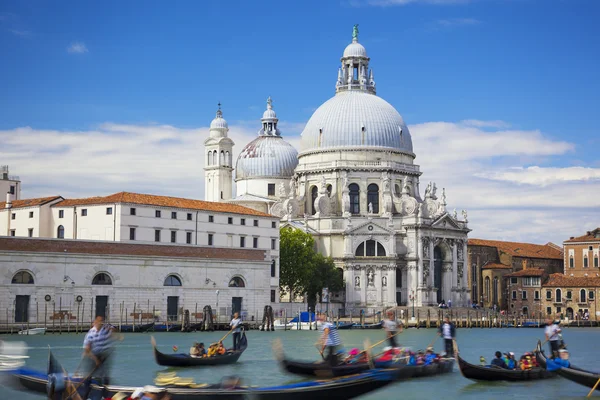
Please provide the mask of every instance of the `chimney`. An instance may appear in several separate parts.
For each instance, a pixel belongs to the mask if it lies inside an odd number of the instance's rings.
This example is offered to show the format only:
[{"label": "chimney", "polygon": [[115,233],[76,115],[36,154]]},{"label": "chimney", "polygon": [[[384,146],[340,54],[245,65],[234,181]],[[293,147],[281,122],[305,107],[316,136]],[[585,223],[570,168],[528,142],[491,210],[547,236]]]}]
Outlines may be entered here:
[{"label": "chimney", "polygon": [[521,269],[526,270],[527,268],[527,260],[523,259],[525,260],[522,260],[522,266],[523,268]]},{"label": "chimney", "polygon": [[9,209],[12,208],[12,197],[10,193],[11,192],[7,192],[6,196],[6,200],[5,209]]}]

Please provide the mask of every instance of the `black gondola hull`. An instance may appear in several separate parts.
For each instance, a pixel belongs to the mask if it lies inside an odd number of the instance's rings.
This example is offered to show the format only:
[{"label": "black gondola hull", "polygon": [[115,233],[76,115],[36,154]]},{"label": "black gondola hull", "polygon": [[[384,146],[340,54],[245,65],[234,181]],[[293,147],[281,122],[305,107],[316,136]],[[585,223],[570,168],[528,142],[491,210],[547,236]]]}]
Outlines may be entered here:
[{"label": "black gondola hull", "polygon": [[[245,399],[262,400],[303,400],[309,398],[313,400],[342,400],[355,398],[388,385],[397,379],[397,370],[371,372],[329,380],[306,382],[275,387],[259,388],[252,388],[242,387],[234,389],[223,389],[218,384],[197,389],[180,387],[168,387],[168,392],[173,400],[194,400],[198,399],[205,400],[215,399],[222,400],[241,400]],[[109,397],[119,392],[130,394],[137,388],[133,387],[109,386],[104,389],[104,395]],[[92,385],[92,391],[103,391],[102,387]]]},{"label": "black gondola hull", "polygon": [[[370,369],[370,365],[366,363],[347,364],[331,367],[325,363],[316,363],[292,361],[283,359],[281,362],[283,367],[286,371],[297,375],[322,377],[333,376],[333,377],[364,372]],[[389,362],[381,363],[375,362],[374,366],[377,367],[397,368],[402,370],[397,377],[402,379],[411,377],[412,378],[424,377],[447,373],[453,371],[454,359],[446,359],[440,362],[428,365],[410,366],[401,363],[395,364],[390,364]]]},{"label": "black gondola hull", "polygon": [[[600,374],[594,372],[581,369],[571,365],[571,368],[561,368],[555,372],[560,376],[589,388],[593,388],[600,378]],[[546,358],[540,342],[538,340],[538,345],[536,351],[536,355],[538,362],[541,367],[546,368]],[[600,391],[600,385],[596,387],[596,391]]]},{"label": "black gondola hull", "polygon": [[468,379],[479,381],[526,381],[544,379],[555,377],[555,373],[548,371],[544,368],[533,368],[530,370],[511,370],[484,366],[474,365],[467,362],[459,356],[457,356],[458,367],[463,376]]},{"label": "black gondola hull", "polygon": [[139,332],[141,333],[146,332],[150,330],[154,327],[154,322],[150,323],[141,325],[135,325],[135,330],[133,325],[121,325],[119,331],[123,333],[132,332]]}]

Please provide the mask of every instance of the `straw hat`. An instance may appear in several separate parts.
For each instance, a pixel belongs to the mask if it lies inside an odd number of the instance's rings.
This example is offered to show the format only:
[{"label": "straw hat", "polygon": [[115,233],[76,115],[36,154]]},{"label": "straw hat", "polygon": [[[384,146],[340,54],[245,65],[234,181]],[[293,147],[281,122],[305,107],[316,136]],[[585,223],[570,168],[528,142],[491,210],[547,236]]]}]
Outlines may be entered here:
[{"label": "straw hat", "polygon": [[142,390],[145,393],[161,393],[165,391],[165,389],[149,385],[145,386],[144,386]]},{"label": "straw hat", "polygon": [[110,399],[115,400],[124,400],[128,398],[128,395],[123,392],[118,392]]}]

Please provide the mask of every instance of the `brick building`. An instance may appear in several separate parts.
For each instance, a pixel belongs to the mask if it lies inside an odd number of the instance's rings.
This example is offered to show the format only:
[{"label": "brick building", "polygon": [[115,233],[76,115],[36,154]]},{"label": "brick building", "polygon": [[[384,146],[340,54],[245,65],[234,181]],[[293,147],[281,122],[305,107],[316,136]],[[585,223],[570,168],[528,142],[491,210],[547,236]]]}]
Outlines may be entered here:
[{"label": "brick building", "polygon": [[564,254],[564,274],[573,277],[600,277],[600,227],[587,232],[584,236],[573,237],[563,242]]},{"label": "brick building", "polygon": [[562,273],[564,269],[563,253],[560,247],[552,243],[548,243],[544,245],[525,243],[477,239],[468,239],[468,283],[473,301],[484,307],[492,307],[496,305],[502,309],[507,309],[509,305],[505,276],[526,269],[540,269],[545,271],[548,275],[554,273]]},{"label": "brick building", "polygon": [[541,300],[542,283],[547,279],[548,274],[544,269],[534,268],[529,268],[505,275],[509,306],[508,308],[509,312],[526,317],[533,317],[540,318],[544,316],[543,306]]},{"label": "brick building", "polygon": [[561,314],[571,320],[577,318],[585,320],[587,319],[596,321],[600,320],[600,310],[597,298],[597,294],[600,287],[600,277],[572,277],[561,274],[552,274],[547,281],[542,286],[543,306],[546,314],[551,315]]}]

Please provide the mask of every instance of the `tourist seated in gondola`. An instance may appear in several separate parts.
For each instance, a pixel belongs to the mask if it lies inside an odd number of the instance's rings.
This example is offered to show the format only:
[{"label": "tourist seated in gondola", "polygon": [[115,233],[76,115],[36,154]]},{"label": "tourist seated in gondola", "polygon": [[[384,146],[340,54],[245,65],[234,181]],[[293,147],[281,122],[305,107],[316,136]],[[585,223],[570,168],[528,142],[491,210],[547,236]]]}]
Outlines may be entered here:
[{"label": "tourist seated in gondola", "polygon": [[434,353],[434,351],[433,347],[429,347],[426,349],[425,358],[425,365],[429,365],[436,362],[439,362],[439,358],[437,354]]},{"label": "tourist seated in gondola", "polygon": [[425,354],[422,349],[417,352],[416,359],[416,365],[424,365],[425,363]]},{"label": "tourist seated in gondola", "polygon": [[529,370],[533,367],[531,359],[531,356],[527,355],[523,355],[520,360],[520,369],[523,370]]},{"label": "tourist seated in gondola", "polygon": [[505,355],[504,361],[506,365],[507,369],[513,370],[516,369],[516,362],[514,358],[514,352],[506,352]]},{"label": "tourist seated in gondola", "polygon": [[209,357],[213,357],[217,355],[218,348],[218,344],[216,343],[214,343],[209,346],[209,347],[207,355]]},{"label": "tourist seated in gondola", "polygon": [[563,367],[568,368],[570,367],[569,354],[568,350],[563,348],[558,350],[559,357],[554,359],[546,358],[546,369],[549,371],[555,371]]},{"label": "tourist seated in gondola", "polygon": [[198,344],[197,348],[198,352],[198,356],[201,357],[206,357],[207,353],[205,346],[203,342],[202,342]]},{"label": "tourist seated in gondola", "polygon": [[344,359],[344,363],[348,364],[352,364],[357,363],[362,354],[358,348],[354,348],[349,351],[348,356]]},{"label": "tourist seated in gondola", "polygon": [[409,348],[404,349],[404,353],[403,358],[404,358],[407,365],[413,366],[417,365],[416,360],[415,354],[412,352],[411,352]]},{"label": "tourist seated in gondola", "polygon": [[197,358],[201,357],[199,353],[199,345],[196,341],[190,349],[190,356],[196,358]]},{"label": "tourist seated in gondola", "polygon": [[227,351],[222,342],[219,342],[218,345],[217,350],[217,354],[220,355],[224,355],[226,352]]},{"label": "tourist seated in gondola", "polygon": [[500,351],[496,351],[495,354],[495,358],[492,360],[491,365],[492,366],[498,367],[500,368],[507,369],[508,368],[506,364],[502,358],[502,354]]},{"label": "tourist seated in gondola", "polygon": [[400,354],[400,350],[392,347],[390,346],[386,346],[388,347],[384,347],[383,352],[380,357],[376,358],[378,362],[386,362],[393,361],[393,360],[396,356]]}]

